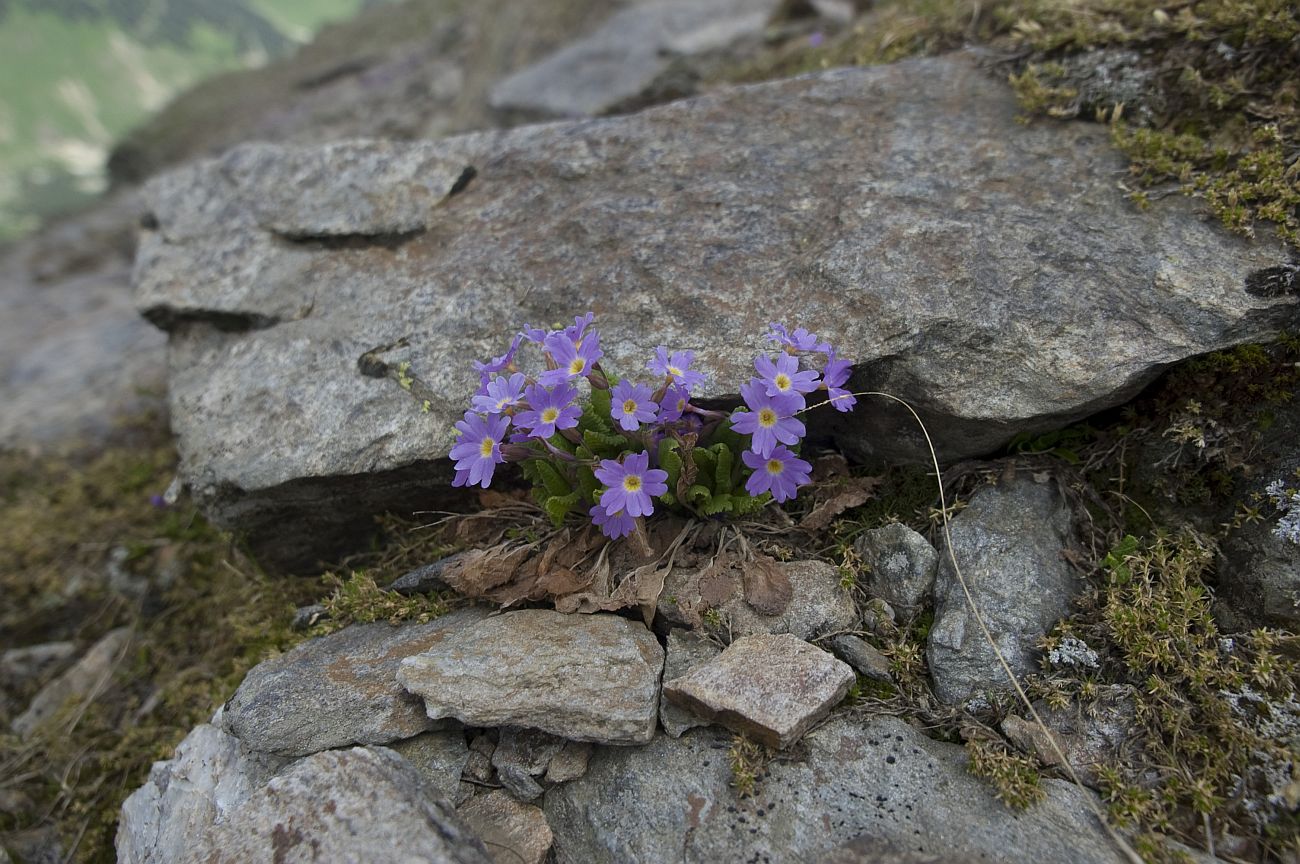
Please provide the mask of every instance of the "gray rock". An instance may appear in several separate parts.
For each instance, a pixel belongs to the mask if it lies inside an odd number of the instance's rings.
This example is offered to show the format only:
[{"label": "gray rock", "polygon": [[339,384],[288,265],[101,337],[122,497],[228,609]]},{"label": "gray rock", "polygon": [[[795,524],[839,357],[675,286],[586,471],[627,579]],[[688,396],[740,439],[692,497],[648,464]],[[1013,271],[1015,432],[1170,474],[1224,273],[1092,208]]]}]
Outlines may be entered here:
[{"label": "gray rock", "polygon": [[296,608],[290,627],[296,631],[304,631],[329,618],[326,607],[320,604],[314,604]]},{"label": "gray rock", "polygon": [[96,204],[87,211],[0,251],[0,395],[0,447],[55,452],[98,446],[113,439],[121,422],[163,410],[166,383],[165,340],[141,318],[133,306],[129,275],[140,202],[133,194],[119,194]]},{"label": "gray rock", "polygon": [[978,858],[941,855],[921,852],[904,844],[881,839],[870,835],[862,835],[838,847],[829,854],[819,860],[819,864],[973,864]]},{"label": "gray rock", "polygon": [[456,553],[411,571],[394,580],[387,589],[405,595],[420,594],[446,590],[450,587],[441,577],[443,570],[450,564],[458,560],[463,553]]},{"label": "gray rock", "polygon": [[522,802],[532,802],[541,797],[544,791],[540,783],[532,776],[517,765],[510,764],[498,769],[497,778],[503,788],[508,791],[511,796]]},{"label": "gray rock", "polygon": [[765,615],[758,612],[746,601],[741,577],[730,570],[711,578],[727,580],[704,589],[701,584],[702,571],[674,570],[667,578],[658,603],[658,613],[671,624],[690,626],[692,620],[682,611],[681,602],[695,600],[703,594],[727,599],[709,605],[719,611],[729,637],[778,633],[789,633],[807,641],[836,632],[855,628],[858,613],[851,597],[841,586],[840,574],[834,566],[822,561],[798,561],[778,564],[791,583],[792,600],[780,615]]},{"label": "gray rock", "polygon": [[533,117],[573,117],[602,114],[640,100],[671,67],[673,55],[691,55],[724,48],[741,37],[761,34],[768,18],[778,5],[777,0],[661,0],[639,3],[616,13],[598,29],[534,64],[506,77],[492,88],[488,103],[498,111]]},{"label": "gray rock", "polygon": [[456,611],[426,624],[391,625],[384,623],[352,625],[330,635],[307,641],[284,654],[261,663],[250,672],[224,708],[223,727],[252,749],[296,757],[350,744],[382,744],[407,738],[435,728],[419,700],[404,691],[395,678],[400,661],[426,650],[484,617],[485,610],[471,608]]},{"label": "gray rock", "polygon": [[966,773],[963,748],[930,740],[896,717],[833,717],[804,738],[805,758],[772,760],[752,797],[740,800],[730,787],[729,734],[713,729],[697,729],[676,740],[661,735],[644,748],[598,748],[586,776],[548,791],[543,808],[556,838],[557,862],[591,864],[635,862],[792,861],[814,860],[861,834],[948,860],[970,858],[1028,864],[1047,862],[1119,862],[1126,860],[1111,847],[1078,788],[1059,781],[1045,780],[1046,800],[1021,814],[1011,815],[987,785]]},{"label": "gray rock", "polygon": [[550,610],[522,610],[488,618],[451,634],[427,651],[402,661],[396,676],[404,687],[424,699],[429,718],[454,717],[472,726],[524,726],[574,740],[618,744],[646,743],[654,734],[664,650],[641,624],[614,615],[568,615]]},{"label": "gray rock", "polygon": [[590,743],[566,741],[562,749],[551,761],[547,769],[545,777],[546,781],[551,784],[564,783],[584,775],[588,766],[593,747]]},{"label": "gray rock", "polygon": [[448,803],[438,797],[412,765],[386,748],[356,748],[314,754],[295,763],[230,811],[195,842],[190,855],[178,860],[216,864],[247,864],[334,861],[396,862],[435,861],[451,864],[486,864],[491,860],[480,841],[471,833]]},{"label": "gray rock", "polygon": [[824,651],[789,634],[747,636],[735,641],[717,657],[696,666],[684,676],[663,683],[663,692],[670,701],[775,749],[786,749],[841,701],[856,678],[851,668]]},{"label": "gray rock", "polygon": [[[1215,572],[1216,590],[1215,615],[1225,630],[1249,630],[1263,625],[1292,630],[1300,629],[1300,545],[1277,536],[1274,531],[1282,514],[1267,498],[1260,507],[1266,521],[1248,523],[1229,533],[1221,544]],[[1273,410],[1273,422],[1258,445],[1256,470],[1248,480],[1237,485],[1235,499],[1249,503],[1272,482],[1280,479],[1285,487],[1299,488],[1300,482],[1300,407],[1292,402]]]},{"label": "gray rock", "polygon": [[9,649],[0,654],[0,682],[16,684],[43,677],[59,666],[72,658],[76,652],[76,643],[69,641],[61,641],[32,645]]},{"label": "gray rock", "polygon": [[[1039,652],[1036,645],[1053,624],[1070,613],[1072,600],[1083,584],[1063,556],[1072,535],[1070,508],[1053,486],[1022,476],[995,486],[982,487],[973,495],[969,505],[950,521],[953,551],[980,613],[1012,670],[1020,676],[1036,669]],[[1011,687],[971,612],[946,553],[942,558],[935,588],[935,620],[928,639],[927,654],[936,694],[946,703],[957,703],[984,691]]]},{"label": "gray rock", "polygon": [[[663,680],[668,681],[685,676],[703,663],[715,658],[722,650],[720,646],[690,631],[679,628],[675,628],[668,633],[663,674]],[[679,737],[687,730],[708,724],[708,720],[689,710],[671,703],[661,692],[659,711],[659,722],[667,734],[675,738]]]},{"label": "gray rock", "polygon": [[[735,397],[769,321],[789,317],[789,296],[801,297],[799,320],[858,362],[853,383],[890,392],[915,404],[946,461],[988,452],[1022,432],[1044,431],[1126,400],[1174,361],[1239,342],[1264,340],[1297,320],[1297,297],[1256,298],[1245,290],[1247,277],[1286,261],[1280,244],[1236,238],[1200,217],[1194,202],[1174,195],[1138,211],[1110,181],[1125,165],[1099,124],[1018,124],[1015,96],[964,53],[728,89],[625,117],[545,125],[415,144],[355,144],[349,170],[317,178],[327,189],[301,190],[303,202],[334,200],[347,188],[364,189],[380,210],[413,200],[408,178],[456,178],[439,203],[400,223],[422,229],[394,236],[382,221],[329,222],[346,236],[319,243],[300,234],[335,217],[286,202],[268,213],[271,194],[312,158],[296,148],[252,145],[159,179],[145,193],[157,227],[144,231],[134,274],[139,308],[171,331],[169,395],[185,480],[217,523],[242,530],[272,565],[313,559],[348,541],[375,510],[429,508],[452,475],[445,455],[477,380],[467,358],[495,356],[518,326],[594,309],[611,369],[636,371],[659,343],[693,349],[711,380],[701,397]],[[883,407],[830,418],[825,426],[856,459],[922,459],[922,440],[906,412]],[[429,413],[392,379],[403,362],[428,385]],[[262,166],[254,176],[236,169],[252,160]]]},{"label": "gray rock", "polygon": [[463,730],[454,729],[427,733],[392,744],[388,747],[403,757],[419,771],[433,790],[441,797],[460,804],[460,781],[470,755]]},{"label": "gray rock", "polygon": [[[1034,706],[1055,739],[1056,744],[1082,781],[1093,788],[1101,788],[1097,768],[1107,764],[1123,764],[1128,756],[1127,749],[1137,741],[1141,731],[1137,721],[1133,689],[1130,685],[1107,685],[1102,687],[1096,700],[1086,706],[1074,704],[1062,709],[1052,709],[1040,700]],[[1006,717],[1001,724],[1002,731],[1017,747],[1035,757],[1045,766],[1058,766],[1061,761],[1045,731],[1029,718],[1023,718],[1013,714]]]},{"label": "gray rock", "polygon": [[123,804],[116,837],[117,857],[122,864],[168,864],[185,860],[195,840],[217,821],[225,818],[287,763],[285,759],[248,750],[235,738],[212,725],[204,724],[195,728],[178,746],[173,759],[154,763],[147,783],[131,794]]},{"label": "gray rock", "polygon": [[553,835],[542,810],[535,806],[518,802],[500,790],[492,790],[475,797],[458,809],[457,813],[469,828],[482,839],[495,864],[544,864],[553,842]]},{"label": "gray rock", "polygon": [[848,634],[842,634],[831,639],[828,644],[835,654],[849,664],[859,674],[880,682],[892,683],[893,679],[890,660],[871,644],[859,637]]},{"label": "gray rock", "polygon": [[19,737],[28,737],[57,716],[62,708],[72,702],[90,702],[112,683],[114,673],[128,650],[132,635],[131,627],[123,627],[111,631],[94,644],[74,665],[46,685],[33,697],[26,710],[12,721],[11,728]]},{"label": "gray rock", "polygon": [[872,595],[883,599],[895,609],[906,614],[914,614],[929,600],[939,565],[939,554],[924,537],[901,523],[895,523],[862,534],[855,543],[855,549],[868,569],[867,588]]},{"label": "gray rock", "polygon": [[500,771],[509,765],[532,777],[539,777],[545,774],[552,759],[559,754],[565,743],[564,739],[538,730],[508,727],[501,730],[498,744],[492,754],[492,765]]}]

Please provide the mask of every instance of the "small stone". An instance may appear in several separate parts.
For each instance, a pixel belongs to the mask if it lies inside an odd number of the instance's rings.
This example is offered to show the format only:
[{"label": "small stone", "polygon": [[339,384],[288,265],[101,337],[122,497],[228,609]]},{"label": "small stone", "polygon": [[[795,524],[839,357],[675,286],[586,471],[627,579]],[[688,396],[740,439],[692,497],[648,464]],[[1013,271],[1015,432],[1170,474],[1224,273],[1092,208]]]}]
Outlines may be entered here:
[{"label": "small stone", "polygon": [[491,860],[481,843],[446,802],[441,800],[412,765],[388,748],[357,748],[316,753],[297,762],[251,795],[197,840],[190,859],[212,864],[251,864],[320,861],[362,861],[373,864],[436,860],[448,864],[485,864]]},{"label": "small stone", "polygon": [[727,628],[732,637],[786,632],[807,641],[832,633],[853,628],[858,620],[853,598],[841,587],[839,570],[823,561],[796,561],[778,565],[790,581],[793,597],[785,610],[779,615],[761,615],[745,600],[742,581],[735,573],[725,573],[707,577],[713,581],[708,584],[701,583],[702,572],[675,571],[668,576],[658,606],[658,612],[668,623],[689,627],[693,623],[677,604],[684,599],[707,598],[709,607],[716,608],[727,622]]},{"label": "small stone", "polygon": [[60,641],[27,646],[7,650],[0,654],[0,681],[17,684],[42,677],[75,655],[77,646],[75,642],[67,641]]},{"label": "small stone", "polygon": [[[1084,783],[1093,788],[1100,788],[1099,766],[1121,761],[1127,756],[1126,749],[1139,735],[1133,687],[1126,685],[1109,685],[1101,688],[1097,698],[1086,706],[1074,704],[1061,709],[1051,709],[1041,700],[1035,703],[1036,709],[1072,768]],[[1060,759],[1045,730],[1031,720],[1010,714],[1002,721],[1001,730],[1012,743],[1047,766],[1060,765]]]},{"label": "small stone", "polygon": [[31,701],[27,709],[12,721],[11,728],[21,737],[26,737],[55,717],[66,704],[74,700],[92,700],[110,684],[118,664],[125,655],[131,638],[131,629],[123,627],[111,631],[94,644],[76,664],[42,688]]},{"label": "small stone", "polygon": [[477,751],[471,751],[468,755],[462,776],[483,784],[489,783],[492,779],[493,769],[489,756]]},{"label": "small stone", "polygon": [[326,608],[320,603],[296,608],[291,624],[293,631],[304,631],[329,617]]},{"label": "small stone", "polygon": [[423,594],[446,590],[451,587],[441,579],[441,574],[447,566],[462,557],[463,553],[456,553],[415,569],[399,577],[388,586],[388,590],[405,595]]},{"label": "small stone", "polygon": [[[953,551],[977,607],[1011,669],[1019,676],[1038,670],[1039,642],[1056,622],[1070,614],[1072,601],[1083,585],[1063,554],[1071,541],[1071,513],[1067,503],[1052,485],[1023,476],[975,491],[968,506],[951,520],[950,531]],[[944,703],[955,704],[988,691],[1009,688],[1005,673],[973,617],[951,561],[944,556],[935,586],[935,620],[928,639],[927,654],[936,694]]]},{"label": "small stone", "polygon": [[[688,630],[675,628],[668,634],[663,680],[668,681],[684,676],[700,665],[718,656],[722,649],[714,643]],[[672,703],[661,692],[659,713],[660,723],[666,733],[675,738],[692,728],[707,725],[709,721],[690,710]]]},{"label": "small stone", "polygon": [[497,777],[502,787],[508,791],[513,797],[522,802],[531,802],[540,798],[544,790],[535,778],[517,765],[510,764],[498,769]]},{"label": "small stone", "polygon": [[543,775],[551,761],[564,746],[566,740],[541,731],[516,727],[508,727],[501,730],[498,744],[492,755],[492,764],[499,770],[507,766],[515,766],[534,778]]},{"label": "small stone", "polygon": [[298,756],[353,744],[383,744],[412,737],[435,728],[420,702],[402,689],[394,677],[402,659],[426,650],[488,614],[482,609],[470,608],[457,611],[427,623],[394,626],[384,622],[356,625],[303,643],[284,654],[266,661],[251,670],[224,709],[223,727],[253,749],[288,756]]},{"label": "small stone", "polygon": [[551,761],[546,773],[545,778],[548,783],[557,784],[576,779],[584,775],[588,766],[593,747],[590,743],[567,741],[561,750]]},{"label": "small stone", "polygon": [[495,864],[543,864],[551,848],[554,838],[543,812],[539,807],[518,802],[500,790],[492,790],[473,798],[457,810],[458,814],[473,832],[482,839]]},{"label": "small stone", "polygon": [[830,644],[834,653],[850,665],[861,675],[885,683],[893,683],[891,664],[888,658],[872,645],[861,638],[848,634],[842,634],[831,639]]},{"label": "small stone", "polygon": [[542,609],[516,611],[488,618],[453,633],[426,652],[401,661],[397,675],[402,686],[424,698],[429,718],[455,717],[468,725],[487,727],[513,725],[539,729],[567,739],[614,744],[632,744],[648,742],[655,731],[663,650],[653,635],[638,623],[611,614],[571,615]]},{"label": "small stone", "polygon": [[870,594],[883,599],[897,609],[909,615],[918,612],[929,598],[939,566],[939,554],[924,537],[900,522],[865,532],[855,543],[855,549],[868,569],[867,587]]},{"label": "small stone", "polygon": [[460,782],[470,755],[462,729],[426,733],[388,746],[413,765],[421,774],[438,795],[454,802],[458,800]]},{"label": "small stone", "polygon": [[669,699],[772,748],[785,749],[822,718],[844,697],[856,677],[847,665],[818,648],[788,634],[743,637],[732,644],[715,659],[696,667],[691,673],[663,684]]}]

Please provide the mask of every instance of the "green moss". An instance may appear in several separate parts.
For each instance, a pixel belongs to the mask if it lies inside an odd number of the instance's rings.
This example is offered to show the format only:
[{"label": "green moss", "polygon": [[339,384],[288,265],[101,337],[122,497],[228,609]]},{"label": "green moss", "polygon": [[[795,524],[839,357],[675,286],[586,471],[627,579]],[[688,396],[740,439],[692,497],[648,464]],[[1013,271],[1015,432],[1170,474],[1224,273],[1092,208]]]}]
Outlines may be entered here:
[{"label": "green moss", "polygon": [[1036,765],[1030,758],[1010,751],[1001,741],[976,738],[965,743],[968,756],[967,768],[971,774],[988,782],[993,786],[996,798],[1013,809],[1025,809],[1041,800],[1044,795]]},{"label": "green moss", "polygon": [[395,623],[402,621],[415,621],[424,623],[446,614],[450,608],[448,600],[438,594],[405,596],[379,588],[374,578],[362,571],[355,571],[345,580],[334,574],[327,574],[324,581],[334,589],[322,602],[329,617],[315,628],[317,633],[331,632],[352,623],[367,623],[383,620]]}]

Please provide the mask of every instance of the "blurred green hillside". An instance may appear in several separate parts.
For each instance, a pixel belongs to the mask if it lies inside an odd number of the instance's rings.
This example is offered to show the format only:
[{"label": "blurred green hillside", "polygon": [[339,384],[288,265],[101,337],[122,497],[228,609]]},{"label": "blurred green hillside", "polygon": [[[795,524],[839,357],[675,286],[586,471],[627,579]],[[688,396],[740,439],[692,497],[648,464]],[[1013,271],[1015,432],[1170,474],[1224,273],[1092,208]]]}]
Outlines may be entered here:
[{"label": "blurred green hillside", "polygon": [[35,228],[45,218],[68,210],[104,190],[104,160],[114,141],[189,85],[224,70],[260,65],[310,39],[321,24],[350,17],[378,0],[0,0],[0,243]]}]

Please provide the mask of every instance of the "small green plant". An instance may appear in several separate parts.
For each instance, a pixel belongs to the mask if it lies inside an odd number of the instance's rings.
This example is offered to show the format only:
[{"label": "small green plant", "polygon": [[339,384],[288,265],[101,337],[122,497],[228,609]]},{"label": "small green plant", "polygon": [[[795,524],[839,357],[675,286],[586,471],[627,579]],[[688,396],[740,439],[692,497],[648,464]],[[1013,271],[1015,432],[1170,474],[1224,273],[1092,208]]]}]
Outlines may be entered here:
[{"label": "small green plant", "polygon": [[965,744],[968,757],[968,769],[971,774],[987,781],[993,786],[996,798],[1013,809],[1025,809],[1041,800],[1045,794],[1040,783],[1040,776],[1033,759],[1010,751],[999,741],[976,737]]},{"label": "small green plant", "polygon": [[731,779],[730,784],[740,798],[752,797],[756,792],[767,765],[773,754],[769,749],[745,736],[739,734],[734,737],[728,752],[728,758],[731,771]]},{"label": "small green plant", "polygon": [[332,593],[321,601],[328,617],[317,627],[319,631],[330,632],[352,623],[415,621],[425,623],[446,614],[450,608],[447,601],[441,596],[419,594],[407,596],[380,588],[374,579],[364,571],[353,571],[346,580],[335,574],[326,574],[326,584],[332,586]]}]

